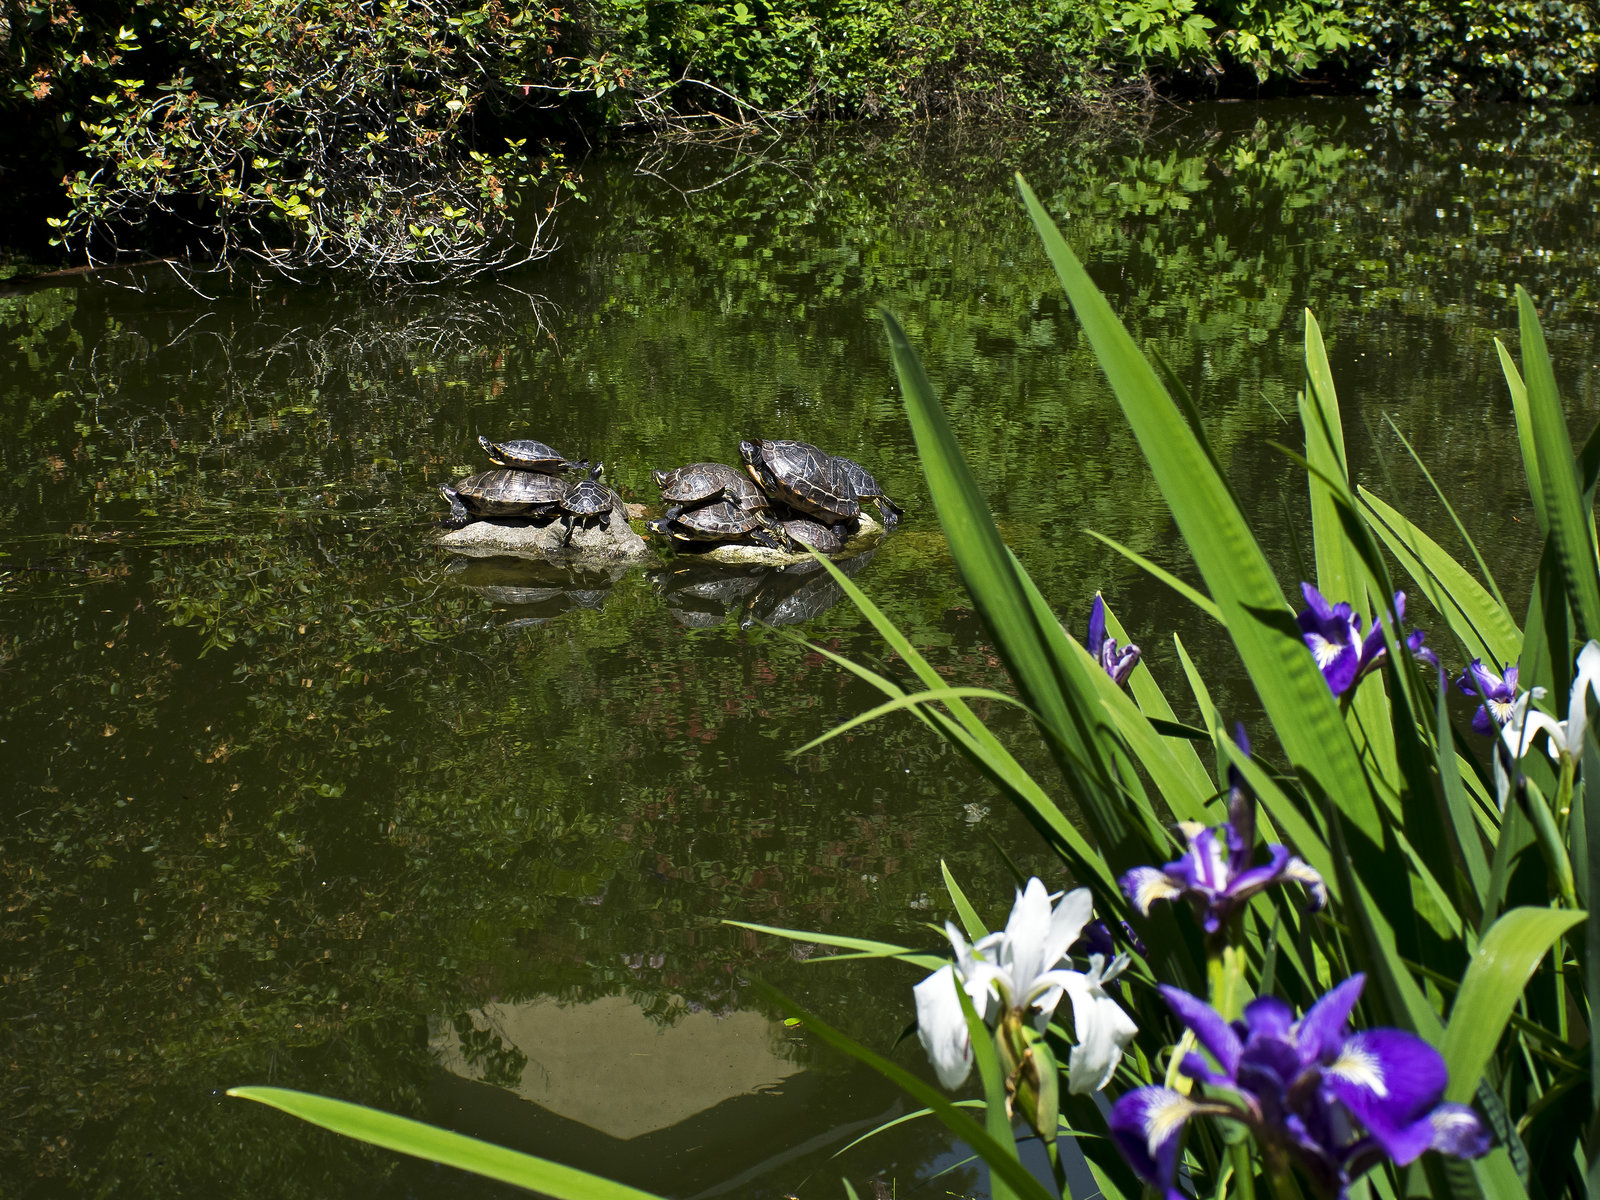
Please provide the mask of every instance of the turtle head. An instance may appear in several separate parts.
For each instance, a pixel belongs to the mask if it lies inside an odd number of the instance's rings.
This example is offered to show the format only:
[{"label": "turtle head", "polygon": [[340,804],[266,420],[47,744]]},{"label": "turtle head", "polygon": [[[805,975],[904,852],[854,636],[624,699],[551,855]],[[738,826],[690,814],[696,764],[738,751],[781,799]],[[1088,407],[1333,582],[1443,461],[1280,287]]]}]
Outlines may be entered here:
[{"label": "turtle head", "polygon": [[496,443],[479,433],[476,438],[480,446],[495,464],[500,464],[504,461]]},{"label": "turtle head", "polygon": [[745,440],[740,443],[739,450],[742,461],[748,465],[755,465],[760,455],[760,440]]},{"label": "turtle head", "polygon": [[652,477],[655,483],[658,488],[665,488],[670,474],[668,471],[658,469],[651,472]]},{"label": "turtle head", "polygon": [[590,470],[587,478],[592,481],[597,481],[601,478],[604,468],[604,463],[595,463]]}]

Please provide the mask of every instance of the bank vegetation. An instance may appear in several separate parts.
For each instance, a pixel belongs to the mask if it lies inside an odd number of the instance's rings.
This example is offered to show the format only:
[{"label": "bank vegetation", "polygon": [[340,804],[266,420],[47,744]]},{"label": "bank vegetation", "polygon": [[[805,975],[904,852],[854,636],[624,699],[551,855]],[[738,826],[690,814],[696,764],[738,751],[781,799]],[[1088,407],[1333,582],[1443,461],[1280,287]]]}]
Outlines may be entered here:
[{"label": "bank vegetation", "polygon": [[1102,116],[1159,96],[1262,95],[1290,90],[1368,92],[1377,102],[1568,101],[1592,98],[1600,41],[1592,0],[887,0],[233,0],[2,0],[0,17],[0,181],[12,202],[6,242],[22,252],[64,254],[80,264],[156,255],[227,266],[252,259],[294,277],[354,277],[382,284],[453,281],[544,255],[554,245],[548,218],[562,202],[582,197],[572,150],[620,136],[670,137],[738,134],[808,120],[916,121],[944,115],[1034,121]]}]

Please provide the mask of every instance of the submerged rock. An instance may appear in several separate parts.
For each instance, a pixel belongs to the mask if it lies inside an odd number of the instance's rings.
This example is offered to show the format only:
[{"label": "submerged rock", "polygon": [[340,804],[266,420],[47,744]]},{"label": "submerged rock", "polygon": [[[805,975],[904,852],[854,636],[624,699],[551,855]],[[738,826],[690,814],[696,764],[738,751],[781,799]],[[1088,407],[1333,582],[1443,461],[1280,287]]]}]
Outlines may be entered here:
[{"label": "submerged rock", "polygon": [[527,521],[481,519],[441,533],[436,541],[441,547],[464,554],[520,555],[575,566],[590,564],[632,564],[653,561],[657,556],[642,537],[632,529],[620,512],[615,512],[607,528],[599,524],[574,525],[570,541],[565,546],[566,529],[558,519]]}]

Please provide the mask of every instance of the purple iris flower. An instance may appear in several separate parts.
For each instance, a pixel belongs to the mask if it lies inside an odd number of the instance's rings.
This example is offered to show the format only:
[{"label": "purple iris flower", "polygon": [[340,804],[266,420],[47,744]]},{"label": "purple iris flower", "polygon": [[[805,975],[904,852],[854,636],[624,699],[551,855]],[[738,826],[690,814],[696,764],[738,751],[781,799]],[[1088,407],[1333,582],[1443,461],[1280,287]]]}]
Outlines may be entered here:
[{"label": "purple iris flower", "polygon": [[[1327,889],[1319,872],[1278,844],[1267,845],[1269,861],[1255,866],[1255,797],[1236,769],[1230,766],[1229,821],[1209,828],[1192,821],[1177,825],[1189,844],[1183,857],[1160,868],[1142,866],[1125,872],[1118,884],[1141,915],[1146,917],[1154,901],[1187,898],[1208,936],[1220,933],[1237,910],[1255,894],[1277,884],[1294,881],[1306,886],[1310,911],[1320,910],[1327,902]],[[1236,742],[1247,755],[1251,749],[1242,725],[1236,732]]]},{"label": "purple iris flower", "polygon": [[1105,608],[1102,596],[1097,593],[1093,603],[1088,630],[1087,649],[1096,657],[1112,680],[1119,685],[1125,683],[1139,659],[1141,652],[1138,646],[1131,644],[1119,650],[1116,640],[1107,636],[1105,622]]},{"label": "purple iris flower", "polygon": [[1182,1131],[1190,1118],[1201,1115],[1222,1116],[1248,1125],[1264,1150],[1295,1163],[1320,1199],[1343,1196],[1352,1181],[1386,1157],[1405,1167],[1430,1148],[1457,1157],[1478,1157],[1490,1149],[1491,1137],[1483,1122],[1469,1106],[1443,1102],[1448,1073],[1440,1053],[1420,1038],[1397,1028],[1350,1032],[1349,1018],[1365,982],[1359,974],[1322,996],[1297,1022],[1285,1001],[1265,996],[1247,1005],[1242,1021],[1228,1023],[1205,1002],[1173,987],[1161,986],[1162,997],[1218,1065],[1216,1070],[1197,1053],[1187,1054],[1180,1069],[1193,1080],[1222,1089],[1197,1099],[1160,1086],[1138,1088],[1118,1099],[1109,1118],[1110,1134],[1134,1172],[1170,1200],[1182,1197],[1174,1183]]},{"label": "purple iris flower", "polygon": [[1511,665],[1502,676],[1483,666],[1480,660],[1475,658],[1456,681],[1456,685],[1463,694],[1470,696],[1481,696],[1483,702],[1474,714],[1470,725],[1480,734],[1489,735],[1507,724],[1514,714],[1518,690],[1519,665]]},{"label": "purple iris flower", "polygon": [[[1332,606],[1312,584],[1302,582],[1302,590],[1309,607],[1296,616],[1302,636],[1334,695],[1343,695],[1363,676],[1381,662],[1387,651],[1383,619],[1376,619],[1364,640],[1361,635],[1362,618],[1345,601]],[[1406,647],[1418,661],[1437,666],[1437,656],[1424,644],[1425,633],[1415,629],[1406,639]],[[1390,624],[1397,625],[1404,618],[1406,598],[1404,592],[1395,592]]]}]

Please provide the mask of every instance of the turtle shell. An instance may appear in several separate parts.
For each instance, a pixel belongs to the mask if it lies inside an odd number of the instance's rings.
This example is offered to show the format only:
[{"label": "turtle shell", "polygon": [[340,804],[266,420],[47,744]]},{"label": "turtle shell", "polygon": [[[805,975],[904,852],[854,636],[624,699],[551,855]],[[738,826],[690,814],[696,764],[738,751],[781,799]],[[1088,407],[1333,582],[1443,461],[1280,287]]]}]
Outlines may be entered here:
[{"label": "turtle shell", "polygon": [[653,477],[665,501],[679,505],[691,505],[713,499],[731,499],[747,510],[766,508],[769,503],[767,496],[744,473],[722,463],[701,462],[686,465],[670,471],[654,471]]},{"label": "turtle shell", "polygon": [[846,542],[844,535],[833,527],[805,517],[792,516],[779,521],[792,539],[825,554],[834,554],[843,550]]},{"label": "turtle shell", "polygon": [[803,514],[819,517],[828,522],[851,521],[859,517],[860,505],[844,469],[835,458],[814,445],[797,441],[754,439],[740,444],[741,456],[752,478],[774,498]]},{"label": "turtle shell", "polygon": [[722,500],[682,511],[677,517],[653,522],[650,528],[678,540],[714,542],[736,540],[768,524],[764,515],[746,510],[731,501]]},{"label": "turtle shell", "polygon": [[874,476],[858,463],[842,456],[834,456],[860,501],[876,501],[883,515],[886,527],[893,528],[904,511],[888,497]]},{"label": "turtle shell", "polygon": [[498,468],[473,475],[457,481],[453,486],[454,493],[469,512],[481,515],[537,514],[551,512],[564,498],[567,488],[564,482],[548,474],[514,469]]},{"label": "turtle shell", "polygon": [[587,463],[572,461],[547,444],[531,439],[522,439],[503,442],[494,442],[480,434],[477,440],[492,462],[508,468],[551,474],[571,470],[587,468]]},{"label": "turtle shell", "polygon": [[593,469],[588,477],[571,486],[566,492],[560,506],[563,511],[575,517],[584,518],[603,516],[619,506],[617,494],[604,483],[599,482],[600,466]]}]

